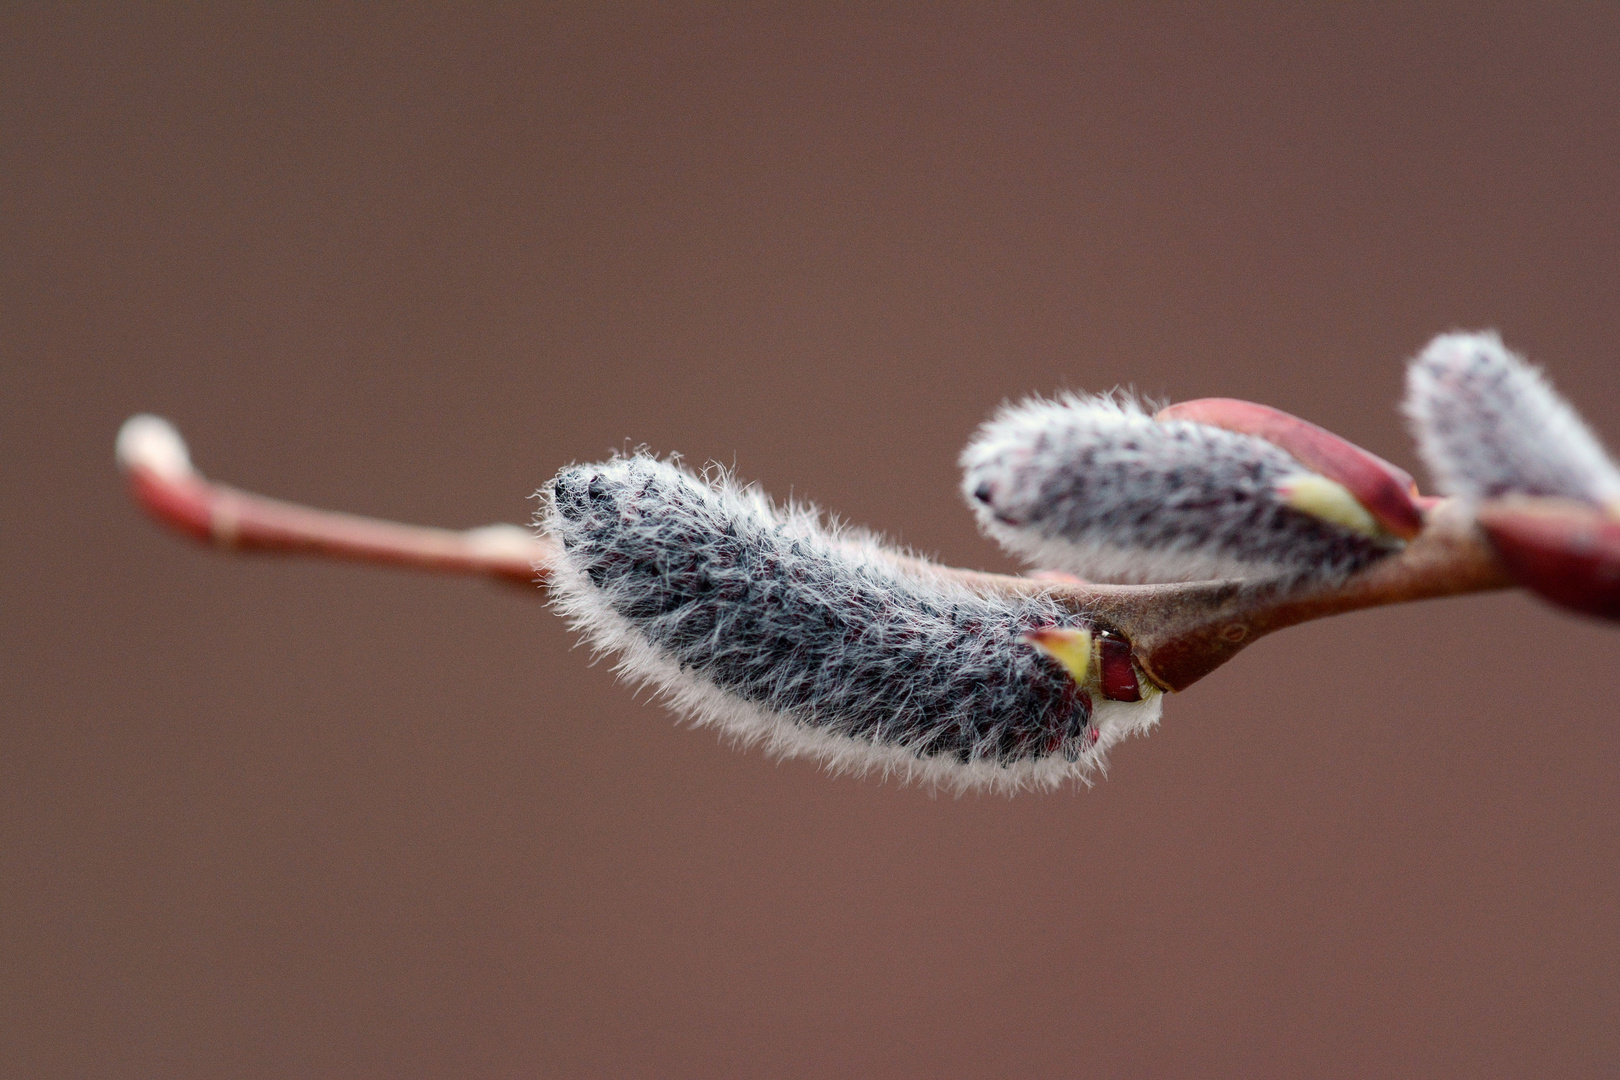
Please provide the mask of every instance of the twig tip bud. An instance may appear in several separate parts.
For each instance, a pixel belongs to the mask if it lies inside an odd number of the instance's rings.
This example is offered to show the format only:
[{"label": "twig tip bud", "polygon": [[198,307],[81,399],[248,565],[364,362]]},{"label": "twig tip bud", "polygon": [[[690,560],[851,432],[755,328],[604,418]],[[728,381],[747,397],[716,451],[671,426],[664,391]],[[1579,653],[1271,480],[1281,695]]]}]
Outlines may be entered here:
[{"label": "twig tip bud", "polygon": [[142,413],[132,416],[121,426],[116,439],[115,454],[118,465],[127,472],[138,468],[148,470],[164,480],[180,480],[195,474],[186,445],[177,429],[168,421],[155,415]]}]

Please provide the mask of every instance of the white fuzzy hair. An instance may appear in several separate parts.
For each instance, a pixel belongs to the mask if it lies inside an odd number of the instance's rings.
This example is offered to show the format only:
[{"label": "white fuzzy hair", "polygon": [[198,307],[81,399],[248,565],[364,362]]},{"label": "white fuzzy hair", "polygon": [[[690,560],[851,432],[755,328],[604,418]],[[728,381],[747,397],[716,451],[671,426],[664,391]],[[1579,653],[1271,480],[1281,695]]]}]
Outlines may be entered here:
[{"label": "white fuzzy hair", "polygon": [[1404,409],[1424,460],[1441,492],[1475,501],[1511,493],[1561,497],[1620,507],[1620,473],[1592,432],[1537,368],[1507,349],[1496,332],[1446,334],[1438,337],[1409,365]]},{"label": "white fuzzy hair", "polygon": [[[670,464],[639,455],[563,471],[546,492],[542,526],[564,549],[550,576],[551,602],[599,653],[616,654],[619,675],[646,688],[695,725],[716,727],[730,742],[761,745],[773,757],[809,757],[837,773],[872,774],[949,790],[1052,788],[1105,769],[1107,750],[1129,735],[1148,731],[1159,719],[1163,695],[1149,690],[1140,702],[1095,701],[1088,711],[1085,739],[1065,741],[1065,753],[994,752],[1015,719],[988,717],[970,751],[961,742],[939,752],[941,732],[964,730],[974,695],[994,711],[1017,708],[1068,676],[1007,628],[1079,619],[1049,600],[986,597],[931,571],[930,564],[884,546],[870,534],[824,524],[812,506],[776,507],[756,489],[740,487],[719,470],[701,480]],[[856,673],[882,672],[892,715],[851,717],[848,710],[867,708],[861,689],[829,683],[814,658],[836,650]],[[696,609],[705,621],[700,640],[670,634],[671,621]],[[723,686],[714,657],[761,662]],[[726,559],[739,552],[754,560],[745,573]],[[796,648],[781,651],[781,634],[792,636]],[[977,628],[964,637],[962,618]],[[711,578],[725,584],[705,593]]]},{"label": "white fuzzy hair", "polygon": [[1397,540],[1375,538],[1293,508],[1279,491],[1279,482],[1311,473],[1287,452],[1261,438],[1186,420],[1155,421],[1132,396],[1119,392],[1102,395],[1064,394],[1055,399],[1034,398],[1002,408],[964,449],[962,491],[984,531],[1010,551],[1043,568],[1066,571],[1092,581],[1139,583],[1221,578],[1340,579],[1399,548]]}]

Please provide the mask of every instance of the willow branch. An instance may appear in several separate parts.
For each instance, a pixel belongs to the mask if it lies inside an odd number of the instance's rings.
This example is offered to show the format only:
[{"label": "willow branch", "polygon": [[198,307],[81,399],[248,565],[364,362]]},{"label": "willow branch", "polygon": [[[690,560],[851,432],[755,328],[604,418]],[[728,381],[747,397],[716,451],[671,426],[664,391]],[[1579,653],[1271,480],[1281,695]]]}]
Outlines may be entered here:
[{"label": "willow branch", "polygon": [[[1512,583],[1487,539],[1453,500],[1429,501],[1420,532],[1402,550],[1336,585],[1286,588],[1265,581],[1223,580],[1141,585],[1073,583],[940,567],[920,561],[898,560],[904,569],[954,580],[984,592],[1048,594],[1127,639],[1141,668],[1165,690],[1183,690],[1265,634],[1306,621],[1365,608],[1509,587]],[[158,521],[200,541],[230,550],[304,554],[436,571],[481,575],[523,584],[543,584],[555,547],[518,526],[502,524],[460,531],[402,524],[351,514],[316,509],[247,492],[207,479],[192,466],[183,440],[172,426],[156,417],[139,416],[126,423],[118,438],[118,458],[137,502]]]},{"label": "willow branch", "polygon": [[409,525],[353,514],[322,510],[255,494],[207,479],[192,466],[184,441],[172,426],[155,416],[137,416],[126,422],[118,437],[117,458],[127,477],[133,497],[154,519],[195,539],[228,550],[303,554],[441,572],[482,575],[520,584],[543,582],[553,547],[517,525],[499,524],[464,530]]},{"label": "willow branch", "polygon": [[1337,585],[1285,588],[1267,581],[1223,580],[1144,585],[1055,584],[1039,580],[962,572],[962,576],[981,587],[1025,593],[1043,591],[1092,614],[1097,622],[1129,639],[1138,662],[1153,680],[1169,691],[1184,689],[1266,634],[1307,621],[1373,607],[1500,589],[1514,585],[1490,543],[1455,500],[1434,500],[1425,512],[1422,530],[1404,548]]}]

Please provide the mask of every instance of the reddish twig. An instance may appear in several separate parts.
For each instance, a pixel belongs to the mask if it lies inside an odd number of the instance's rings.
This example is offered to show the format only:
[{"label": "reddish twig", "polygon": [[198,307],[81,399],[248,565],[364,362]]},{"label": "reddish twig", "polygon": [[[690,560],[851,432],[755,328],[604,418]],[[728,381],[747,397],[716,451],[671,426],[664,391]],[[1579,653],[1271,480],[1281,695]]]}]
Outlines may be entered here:
[{"label": "reddish twig", "polygon": [[1401,550],[1336,586],[1301,586],[1289,590],[1265,581],[1219,580],[1143,585],[1102,585],[951,570],[950,575],[979,589],[1018,593],[1045,592],[1092,614],[1100,625],[1130,640],[1136,660],[1154,681],[1167,690],[1183,690],[1265,634],[1307,621],[1360,609],[1510,587],[1514,584],[1488,542],[1454,500],[1436,500],[1429,503],[1421,532]]},{"label": "reddish twig", "polygon": [[155,519],[196,539],[228,550],[298,553],[436,571],[485,575],[522,584],[542,583],[553,548],[521,527],[504,523],[460,531],[402,524],[352,514],[320,510],[255,494],[209,480],[194,469],[180,434],[163,419],[147,415],[130,418],[119,432],[116,458],[127,475],[134,497]]},{"label": "reddish twig", "polygon": [[[1421,529],[1403,549],[1336,586],[1285,588],[1263,581],[1228,580],[1142,585],[1103,585],[967,571],[899,560],[917,573],[941,575],[985,592],[1048,593],[1128,640],[1140,667],[1165,690],[1182,690],[1267,633],[1309,620],[1365,608],[1507,587],[1513,584],[1493,548],[1468,515],[1451,500],[1426,500]],[[318,510],[249,493],[206,479],[192,467],[183,441],[173,427],[157,417],[137,416],[126,423],[118,438],[118,457],[137,501],[157,520],[199,540],[232,550],[301,553],[432,570],[486,575],[513,582],[543,584],[555,548],[516,525],[495,525],[462,531],[407,525],[344,513]]]}]

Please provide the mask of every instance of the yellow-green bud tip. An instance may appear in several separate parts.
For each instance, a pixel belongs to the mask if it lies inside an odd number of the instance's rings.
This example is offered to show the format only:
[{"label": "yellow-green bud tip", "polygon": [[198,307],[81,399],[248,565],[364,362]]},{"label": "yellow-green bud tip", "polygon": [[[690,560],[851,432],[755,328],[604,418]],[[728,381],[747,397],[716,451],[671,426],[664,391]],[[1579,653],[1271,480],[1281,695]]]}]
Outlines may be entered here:
[{"label": "yellow-green bud tip", "polygon": [[1286,504],[1297,510],[1323,520],[1340,525],[1367,536],[1378,537],[1386,534],[1375,519],[1344,485],[1320,475],[1312,473],[1301,473],[1286,477],[1276,483],[1276,489]]},{"label": "yellow-green bud tip", "polygon": [[1093,634],[1088,628],[1054,627],[1041,628],[1023,635],[1023,640],[1055,660],[1066,669],[1077,684],[1084,684],[1091,666],[1093,650]]}]

